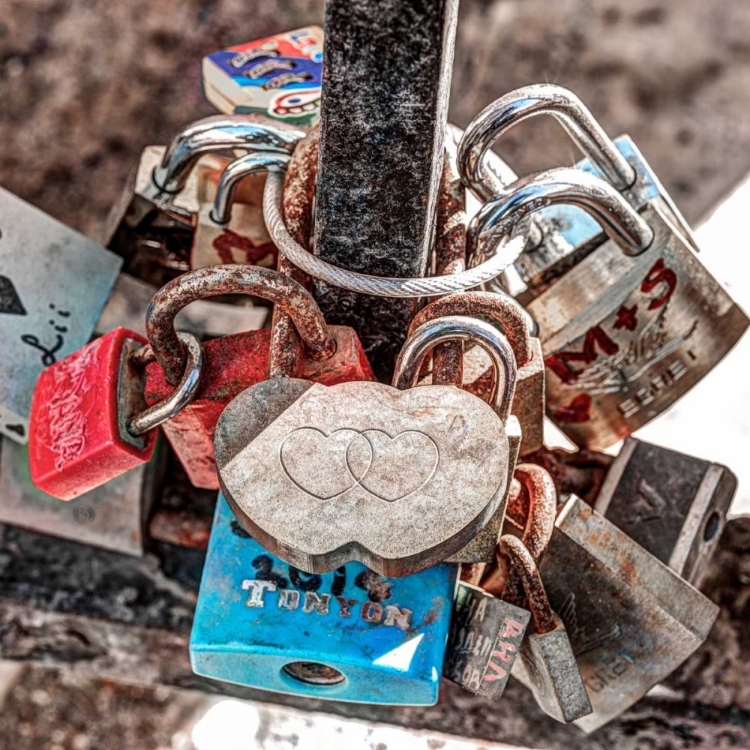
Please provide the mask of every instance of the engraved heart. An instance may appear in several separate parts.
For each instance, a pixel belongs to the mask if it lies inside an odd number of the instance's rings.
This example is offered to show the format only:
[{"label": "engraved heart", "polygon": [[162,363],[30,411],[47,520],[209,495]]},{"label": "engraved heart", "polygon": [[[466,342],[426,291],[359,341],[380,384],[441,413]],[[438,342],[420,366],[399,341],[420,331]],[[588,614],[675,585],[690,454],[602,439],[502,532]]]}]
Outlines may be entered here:
[{"label": "engraved heart", "polygon": [[354,441],[364,444],[365,450],[358,452],[361,457],[360,466],[365,474],[371,458],[370,444],[358,432],[348,429],[335,430],[329,436],[317,429],[304,427],[293,431],[285,438],[280,447],[279,456],[284,471],[289,479],[300,489],[319,499],[328,500],[342,494],[356,485],[360,477],[354,476],[350,471],[347,460],[347,450]]},{"label": "engraved heart", "polygon": [[379,498],[391,502],[398,501],[424,488],[438,470],[439,452],[435,441],[423,432],[412,430],[402,432],[392,437],[386,432],[374,429],[363,432],[360,439],[351,442],[345,455],[350,471],[364,489]]}]

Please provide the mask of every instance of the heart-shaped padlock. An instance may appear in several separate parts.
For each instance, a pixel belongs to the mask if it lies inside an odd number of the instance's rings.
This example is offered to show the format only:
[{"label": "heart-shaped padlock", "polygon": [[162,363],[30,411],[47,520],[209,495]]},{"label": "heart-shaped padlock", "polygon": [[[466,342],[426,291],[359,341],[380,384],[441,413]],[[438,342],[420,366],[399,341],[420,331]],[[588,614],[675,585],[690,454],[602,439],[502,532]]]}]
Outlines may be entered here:
[{"label": "heart-shaped padlock", "polygon": [[[292,378],[271,380],[243,391],[223,412],[215,432],[215,451],[222,490],[243,526],[272,553],[307,572],[326,572],[354,559],[387,576],[404,576],[435,564],[463,548],[497,511],[505,496],[512,461],[506,431],[516,374],[515,358],[506,339],[494,327],[479,320],[455,316],[437,319],[423,325],[407,340],[398,362],[393,387],[376,382],[350,382],[327,387]],[[498,394],[494,409],[475,396],[454,386],[424,386],[413,388],[423,358],[434,345],[455,339],[472,341],[488,349],[498,369]]]}]

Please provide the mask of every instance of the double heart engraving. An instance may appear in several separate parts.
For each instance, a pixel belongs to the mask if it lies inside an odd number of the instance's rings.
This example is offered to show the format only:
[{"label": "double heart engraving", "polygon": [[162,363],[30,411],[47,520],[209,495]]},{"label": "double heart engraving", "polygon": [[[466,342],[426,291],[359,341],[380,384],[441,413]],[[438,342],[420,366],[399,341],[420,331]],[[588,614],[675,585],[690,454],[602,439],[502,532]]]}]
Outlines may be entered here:
[{"label": "double heart engraving", "polygon": [[316,428],[302,427],[291,431],[279,446],[279,460],[286,475],[299,489],[320,500],[333,499],[358,486],[383,501],[395,502],[423,489],[436,474],[440,460],[439,449],[434,439],[422,431],[406,430],[392,436],[382,430],[375,429],[359,430],[344,428],[335,430],[328,434]]}]

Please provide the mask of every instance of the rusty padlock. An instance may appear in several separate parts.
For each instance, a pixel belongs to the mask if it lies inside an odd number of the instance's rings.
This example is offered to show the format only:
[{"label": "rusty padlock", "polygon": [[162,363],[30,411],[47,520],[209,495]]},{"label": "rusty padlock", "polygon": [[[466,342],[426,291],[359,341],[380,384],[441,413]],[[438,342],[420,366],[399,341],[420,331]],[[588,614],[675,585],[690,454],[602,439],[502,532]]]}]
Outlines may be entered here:
[{"label": "rusty padlock", "polygon": [[175,371],[174,386],[167,389],[163,398],[147,406],[144,399],[144,365],[154,355],[145,338],[125,328],[117,328],[44,370],[37,383],[32,402],[29,441],[29,463],[32,481],[39,489],[62,500],[71,500],[150,460],[155,444],[155,428],[180,412],[194,397],[199,387],[203,369],[203,354],[200,342],[190,333],[174,334],[184,355]]},{"label": "rusty padlock", "polygon": [[273,171],[285,171],[290,158],[287,154],[265,153],[251,153],[228,164],[221,173],[217,182],[213,201],[200,203],[190,254],[190,268],[194,269],[225,263],[244,263],[269,267],[276,267],[278,253],[267,232],[262,213],[262,199],[266,173]]},{"label": "rusty padlock", "polygon": [[[518,374],[512,412],[519,419],[522,435],[520,456],[542,448],[545,399],[544,386],[545,376],[541,345],[538,339],[530,335],[526,318],[517,302],[510,297],[492,292],[469,291],[451,294],[430,303],[415,316],[410,327],[410,332],[426,321],[445,315],[469,315],[484,318],[499,326],[512,346],[518,367]],[[492,368],[486,354],[476,346],[463,353],[463,379],[468,389],[481,397],[491,385]]]},{"label": "rusty padlock", "polygon": [[[185,349],[174,331],[173,320],[177,312],[193,301],[223,294],[247,294],[269,299],[290,315],[307,348],[307,356],[298,375],[328,385],[354,380],[373,380],[373,375],[356,334],[348,327],[328,327],[312,297],[300,284],[270,269],[232,264],[208,267],[184,274],[165,285],[154,297],[147,316],[147,330],[157,361],[146,368],[145,398],[148,404],[156,403],[172,390],[184,367]],[[246,388],[266,380],[269,362],[270,331],[266,329],[214,339],[204,344],[204,375],[192,403],[162,427],[194,486],[210,489],[219,489],[212,439],[217,420],[228,403]]]},{"label": "rusty padlock", "polygon": [[612,523],[693,585],[699,586],[726,524],[726,516],[737,489],[737,478],[727,467],[628,437],[609,470],[593,507]]}]

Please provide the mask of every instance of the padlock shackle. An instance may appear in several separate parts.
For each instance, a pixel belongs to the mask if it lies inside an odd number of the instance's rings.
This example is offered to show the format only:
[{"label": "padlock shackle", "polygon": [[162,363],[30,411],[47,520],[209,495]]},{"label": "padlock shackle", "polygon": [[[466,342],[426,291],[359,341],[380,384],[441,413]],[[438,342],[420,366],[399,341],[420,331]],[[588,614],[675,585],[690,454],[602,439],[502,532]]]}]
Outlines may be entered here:
[{"label": "padlock shackle", "polygon": [[506,423],[510,415],[517,376],[517,367],[513,351],[506,337],[490,324],[475,318],[458,316],[444,316],[427,321],[415,330],[407,339],[398,355],[392,383],[394,387],[403,390],[416,385],[424,358],[437,345],[451,341],[460,341],[473,343],[481,346],[488,354],[497,373],[489,399],[499,417]]},{"label": "padlock shackle", "polygon": [[474,291],[453,293],[437,299],[426,306],[413,318],[407,335],[411,336],[418,327],[431,320],[441,317],[452,315],[485,317],[500,325],[512,348],[519,368],[531,361],[533,354],[527,320],[519,303],[511,297],[492,292]]},{"label": "padlock shackle", "polygon": [[239,264],[224,264],[207,267],[183,274],[170,281],[155,294],[146,312],[146,332],[156,358],[163,369],[168,382],[174,386],[180,381],[185,370],[187,353],[175,330],[174,320],[177,313],[192,302],[209,297],[228,294],[252,295],[266,299],[283,308],[289,315],[314,360],[328,359],[336,352],[336,345],[321,312],[310,293],[294,280],[271,269]]},{"label": "padlock shackle", "polygon": [[459,145],[459,166],[466,185],[482,200],[490,200],[506,186],[495,170],[487,168],[485,161],[487,152],[498,138],[520,122],[539,115],[551,115],[557,120],[584,154],[596,167],[602,176],[620,192],[632,186],[636,179],[636,172],[620,152],[590,111],[575,94],[563,87],[551,84],[537,84],[520,88],[501,97],[480,112],[468,126]]},{"label": "padlock shackle", "polygon": [[304,136],[304,132],[287,127],[283,128],[260,123],[255,115],[216,115],[199,120],[187,126],[170,142],[159,166],[153,171],[152,180],[159,190],[169,193],[178,193],[184,188],[190,173],[198,159],[206,153],[235,149],[291,154],[298,140]]},{"label": "padlock shackle", "polygon": [[217,184],[213,206],[210,213],[210,219],[217,224],[228,224],[231,219],[232,207],[238,185],[245,178],[252,175],[274,172],[284,172],[291,158],[289,154],[271,153],[250,153],[235,160],[225,167],[220,176]]},{"label": "padlock shackle", "polygon": [[503,239],[510,237],[529,215],[553,205],[571,205],[582,209],[598,222],[605,234],[629,256],[636,256],[646,251],[653,241],[654,233],[650,226],[615,188],[599,178],[574,168],[558,168],[523,177],[503,190],[501,194],[484,205],[470,223],[467,235],[467,248],[470,266],[485,262],[486,254],[483,248],[491,242],[495,252]]},{"label": "padlock shackle", "polygon": [[525,602],[512,601],[509,597],[509,592],[503,594],[503,599],[517,606],[526,605],[532,616],[537,634],[541,635],[553,631],[557,626],[554,613],[549,602],[538,568],[530,552],[519,539],[511,535],[504,535],[499,539],[498,550],[510,560],[510,569],[511,573],[515,572],[519,575],[525,595]]}]

